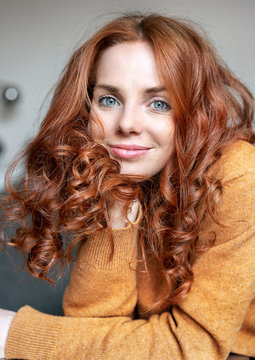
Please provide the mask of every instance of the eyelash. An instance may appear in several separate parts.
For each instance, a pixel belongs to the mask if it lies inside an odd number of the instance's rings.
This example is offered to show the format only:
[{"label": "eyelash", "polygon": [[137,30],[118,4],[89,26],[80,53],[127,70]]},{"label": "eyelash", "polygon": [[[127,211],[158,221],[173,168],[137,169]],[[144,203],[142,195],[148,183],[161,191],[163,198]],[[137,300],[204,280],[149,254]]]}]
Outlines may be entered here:
[{"label": "eyelash", "polygon": [[108,108],[110,107],[109,105],[105,105],[101,102],[103,102],[103,100],[112,99],[116,101],[117,104],[118,102],[113,96],[105,95],[104,96],[100,96],[98,100],[98,104],[100,107],[104,107]]},{"label": "eyelash", "polygon": [[[98,101],[98,105],[101,107],[108,108],[114,107],[116,105],[109,105],[103,104],[103,100],[112,99],[118,103],[119,103],[118,100],[115,99],[115,97],[108,95],[104,95],[100,97],[99,97]],[[159,102],[163,103],[165,107],[161,109],[152,109],[155,111],[169,111],[171,108],[170,104],[162,99],[156,98],[157,99],[153,99],[153,100],[150,104],[150,105],[154,103]]]},{"label": "eyelash", "polygon": [[169,111],[171,108],[170,104],[167,102],[161,99],[154,99],[150,104],[150,105],[154,103],[159,102],[163,103],[165,106],[165,108],[163,109],[154,109],[155,111],[159,110],[157,111]]}]

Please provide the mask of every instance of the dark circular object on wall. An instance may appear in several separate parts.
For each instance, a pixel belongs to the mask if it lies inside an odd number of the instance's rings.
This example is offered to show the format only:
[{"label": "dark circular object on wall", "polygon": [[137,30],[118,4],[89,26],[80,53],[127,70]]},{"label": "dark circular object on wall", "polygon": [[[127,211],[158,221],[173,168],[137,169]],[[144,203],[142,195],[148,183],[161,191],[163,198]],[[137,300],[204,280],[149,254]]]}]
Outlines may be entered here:
[{"label": "dark circular object on wall", "polygon": [[19,91],[16,87],[10,86],[5,88],[4,87],[3,94],[3,99],[4,99],[6,103],[12,104],[17,102],[19,99],[20,95]]}]

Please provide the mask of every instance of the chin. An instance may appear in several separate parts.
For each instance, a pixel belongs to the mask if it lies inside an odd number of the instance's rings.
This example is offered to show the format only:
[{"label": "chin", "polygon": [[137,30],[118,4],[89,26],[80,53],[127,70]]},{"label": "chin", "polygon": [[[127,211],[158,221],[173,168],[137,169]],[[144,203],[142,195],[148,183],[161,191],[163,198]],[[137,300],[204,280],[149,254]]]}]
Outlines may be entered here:
[{"label": "chin", "polygon": [[140,182],[151,178],[155,175],[154,171],[153,173],[149,173],[145,171],[141,171],[141,169],[130,169],[124,168],[123,170],[122,168],[120,173],[124,175],[141,177],[141,179],[135,179],[135,181]]}]

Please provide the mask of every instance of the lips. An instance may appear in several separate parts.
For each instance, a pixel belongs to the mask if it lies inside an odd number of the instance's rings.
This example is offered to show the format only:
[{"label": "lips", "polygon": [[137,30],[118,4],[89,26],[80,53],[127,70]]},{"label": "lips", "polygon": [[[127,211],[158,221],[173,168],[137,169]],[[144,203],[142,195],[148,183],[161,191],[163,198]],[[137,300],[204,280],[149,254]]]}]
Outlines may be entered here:
[{"label": "lips", "polygon": [[112,154],[120,158],[124,158],[128,159],[135,158],[142,156],[146,154],[150,151],[151,148],[138,145],[120,144],[114,144],[109,146],[112,153]]}]

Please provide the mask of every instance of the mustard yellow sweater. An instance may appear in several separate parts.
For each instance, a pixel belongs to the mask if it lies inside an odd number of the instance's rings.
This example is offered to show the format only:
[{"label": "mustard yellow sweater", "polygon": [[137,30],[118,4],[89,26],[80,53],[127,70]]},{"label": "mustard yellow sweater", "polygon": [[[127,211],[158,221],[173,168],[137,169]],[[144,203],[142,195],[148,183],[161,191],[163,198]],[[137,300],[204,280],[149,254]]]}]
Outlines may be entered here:
[{"label": "mustard yellow sweater", "polygon": [[[112,261],[108,262],[110,247],[104,233],[91,237],[81,249],[73,270],[70,283],[66,290],[63,305],[66,317],[59,317],[41,313],[27,306],[21,308],[13,320],[8,336],[6,348],[6,359],[14,358],[34,360],[80,360],[87,359],[136,360],[220,360],[226,359],[230,351],[245,355],[255,356],[255,147],[245,142],[239,141],[227,148],[222,156],[210,170],[210,175],[223,179],[223,192],[218,211],[221,220],[227,226],[219,226],[207,215],[203,221],[199,237],[202,241],[215,232],[218,236],[214,247],[200,257],[194,265],[194,282],[190,292],[183,302],[160,314],[151,314],[144,319],[142,312],[147,309],[160,292],[163,286],[157,279],[155,267],[150,263],[150,275],[135,270],[137,254],[137,224],[129,224],[126,228],[114,230],[115,252]],[[140,319],[134,319],[133,314],[136,303],[140,312]]]}]

